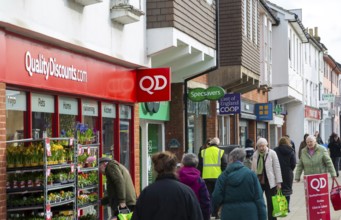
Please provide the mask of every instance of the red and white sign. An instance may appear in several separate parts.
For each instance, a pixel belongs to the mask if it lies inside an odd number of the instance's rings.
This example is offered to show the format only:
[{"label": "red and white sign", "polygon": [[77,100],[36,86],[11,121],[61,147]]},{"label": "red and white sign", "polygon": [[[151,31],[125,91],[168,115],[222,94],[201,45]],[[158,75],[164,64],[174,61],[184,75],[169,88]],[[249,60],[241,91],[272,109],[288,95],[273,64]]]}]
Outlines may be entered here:
[{"label": "red and white sign", "polygon": [[330,210],[329,197],[328,178],[328,174],[318,174],[314,175],[308,175],[304,176],[305,193],[306,197],[306,203],[307,219],[330,220]]},{"label": "red and white sign", "polygon": [[319,120],[321,119],[321,113],[320,109],[313,108],[308,106],[305,106],[305,118],[307,118]]},{"label": "red and white sign", "polygon": [[171,97],[171,76],[169,68],[157,68],[153,69],[147,69],[137,70],[137,88],[136,92],[137,102],[149,102],[166,101],[170,101]]}]

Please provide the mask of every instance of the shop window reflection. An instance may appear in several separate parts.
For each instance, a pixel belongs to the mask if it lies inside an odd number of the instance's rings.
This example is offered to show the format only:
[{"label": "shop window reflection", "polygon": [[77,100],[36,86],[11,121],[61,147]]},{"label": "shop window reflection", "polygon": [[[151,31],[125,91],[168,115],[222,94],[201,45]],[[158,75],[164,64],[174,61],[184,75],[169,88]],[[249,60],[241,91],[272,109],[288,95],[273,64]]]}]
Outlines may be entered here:
[{"label": "shop window reflection", "polygon": [[110,118],[103,118],[103,130],[102,128],[103,136],[103,154],[107,155],[112,156],[113,152],[114,144],[114,119]]},{"label": "shop window reflection", "polygon": [[77,116],[73,115],[60,114],[59,118],[60,122],[59,121],[60,129],[60,134],[58,134],[62,137],[73,137],[74,135],[75,128],[76,124],[76,117]]},{"label": "shop window reflection", "polygon": [[52,113],[36,112],[32,112],[32,136],[35,140],[36,139],[47,137],[52,137]]},{"label": "shop window reflection", "polygon": [[129,171],[130,167],[130,162],[129,164],[130,158],[130,148],[129,150],[130,142],[130,124],[128,120],[120,120],[120,161]]},{"label": "shop window reflection", "polygon": [[23,139],[24,137],[24,113],[23,111],[7,110],[6,113],[6,140],[14,140]]}]

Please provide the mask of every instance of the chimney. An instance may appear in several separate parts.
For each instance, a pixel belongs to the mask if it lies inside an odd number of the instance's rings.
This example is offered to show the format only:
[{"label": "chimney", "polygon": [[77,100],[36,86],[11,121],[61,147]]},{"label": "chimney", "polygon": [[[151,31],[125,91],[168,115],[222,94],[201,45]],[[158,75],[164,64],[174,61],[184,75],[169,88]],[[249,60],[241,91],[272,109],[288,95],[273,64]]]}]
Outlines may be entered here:
[{"label": "chimney", "polygon": [[309,28],[309,34],[312,38],[314,36],[313,33],[313,29],[311,28]]},{"label": "chimney", "polygon": [[314,37],[319,43],[321,39],[318,34],[318,27],[314,27]]}]

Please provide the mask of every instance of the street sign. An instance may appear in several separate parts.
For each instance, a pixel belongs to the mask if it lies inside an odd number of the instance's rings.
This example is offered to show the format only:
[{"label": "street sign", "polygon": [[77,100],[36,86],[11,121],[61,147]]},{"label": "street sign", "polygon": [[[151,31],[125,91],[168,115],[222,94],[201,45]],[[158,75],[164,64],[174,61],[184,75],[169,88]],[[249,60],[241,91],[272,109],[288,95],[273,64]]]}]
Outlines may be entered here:
[{"label": "street sign", "polygon": [[330,210],[329,197],[328,178],[328,174],[324,173],[325,174],[308,175],[304,176],[304,182],[306,199],[306,203],[307,219],[330,220]]}]

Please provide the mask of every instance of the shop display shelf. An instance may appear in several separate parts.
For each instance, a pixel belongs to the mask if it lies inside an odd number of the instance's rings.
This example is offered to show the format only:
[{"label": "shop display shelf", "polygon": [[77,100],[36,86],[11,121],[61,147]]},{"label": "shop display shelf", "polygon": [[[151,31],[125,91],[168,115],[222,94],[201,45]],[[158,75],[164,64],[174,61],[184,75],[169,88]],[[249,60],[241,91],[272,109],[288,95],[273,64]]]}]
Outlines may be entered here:
[{"label": "shop display shelf", "polygon": [[44,209],[44,206],[42,205],[37,205],[33,206],[23,206],[11,207],[7,207],[7,211],[10,212],[16,212],[20,211],[35,210]]},{"label": "shop display shelf", "polygon": [[52,206],[50,207],[62,206],[67,204],[74,203],[75,201],[75,200],[73,197],[72,199],[59,201],[53,202],[51,202],[48,204]]},{"label": "shop display shelf", "polygon": [[75,187],[75,184],[73,183],[69,183],[71,184],[58,184],[48,185],[46,186],[46,190],[49,191],[55,190],[68,188],[73,187]]},{"label": "shop display shelf", "polygon": [[6,191],[8,195],[15,194],[21,194],[34,193],[43,192],[44,188],[43,186],[38,186],[40,187],[31,187],[19,188],[7,189]]},{"label": "shop display shelf", "polygon": [[98,185],[97,184],[95,185],[90,185],[82,187],[78,187],[77,190],[80,191],[89,190],[94,189],[98,189]]}]

